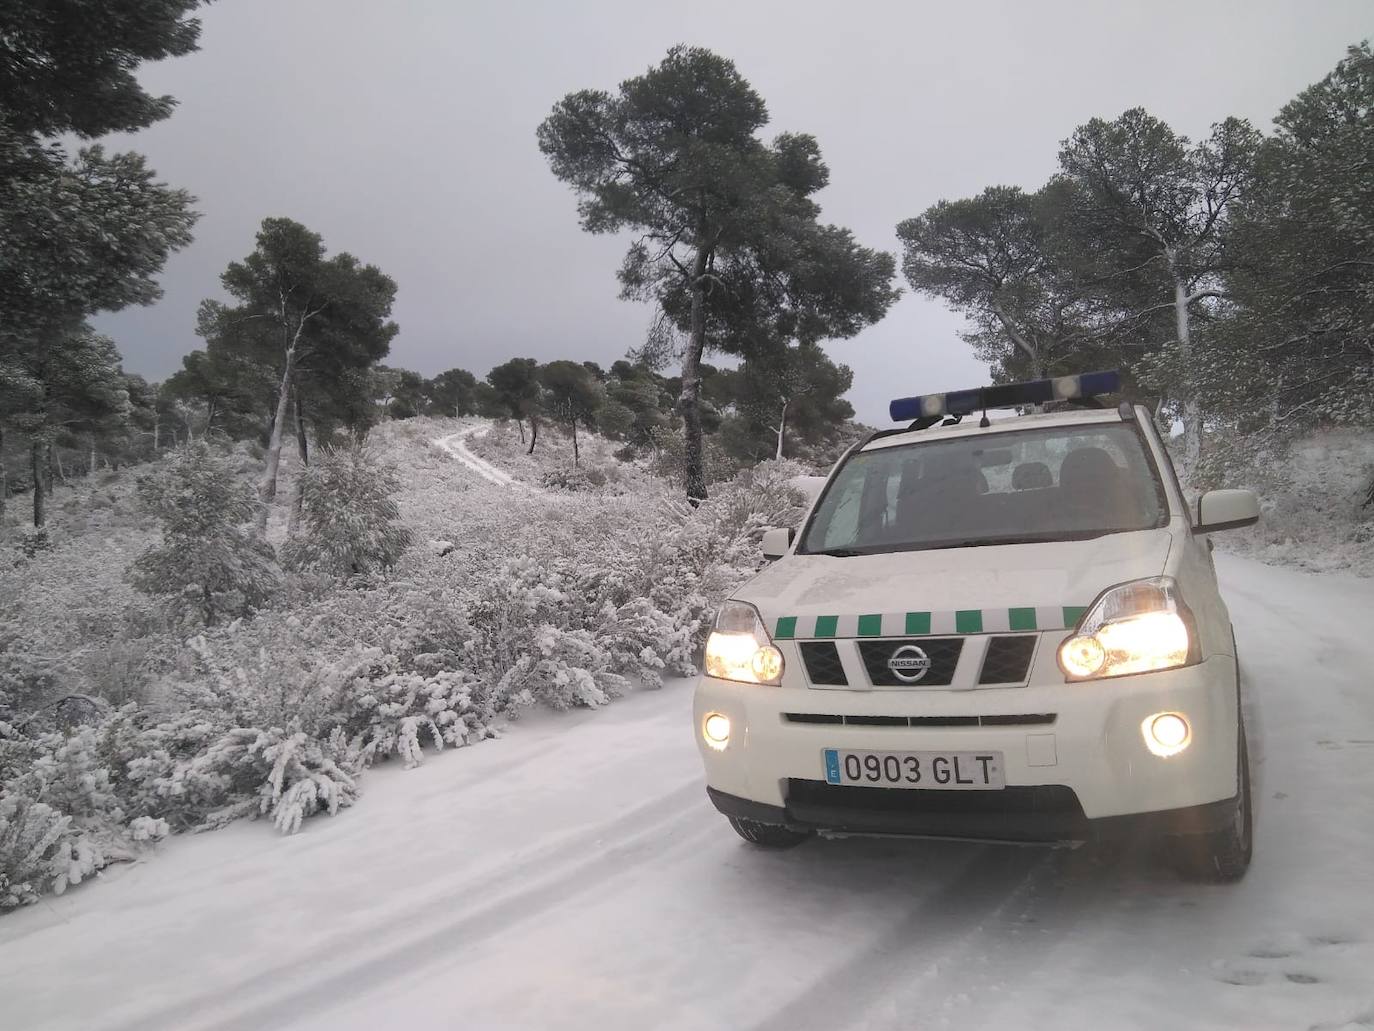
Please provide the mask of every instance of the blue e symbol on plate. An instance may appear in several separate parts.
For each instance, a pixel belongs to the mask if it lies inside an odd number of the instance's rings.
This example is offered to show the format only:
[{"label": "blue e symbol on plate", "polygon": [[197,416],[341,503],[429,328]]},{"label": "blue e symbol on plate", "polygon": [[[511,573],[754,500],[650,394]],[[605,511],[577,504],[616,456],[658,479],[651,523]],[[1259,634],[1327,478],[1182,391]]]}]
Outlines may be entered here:
[{"label": "blue e symbol on plate", "polygon": [[826,781],[830,784],[841,784],[841,776],[838,749],[825,749],[823,753],[826,771]]}]

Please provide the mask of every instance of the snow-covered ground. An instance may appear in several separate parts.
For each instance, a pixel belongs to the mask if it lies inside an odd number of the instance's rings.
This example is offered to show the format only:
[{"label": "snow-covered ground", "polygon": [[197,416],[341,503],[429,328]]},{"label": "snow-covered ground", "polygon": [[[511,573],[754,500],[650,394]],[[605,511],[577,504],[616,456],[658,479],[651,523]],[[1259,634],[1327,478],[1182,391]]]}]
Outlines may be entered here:
[{"label": "snow-covered ground", "polygon": [[490,432],[490,424],[483,423],[434,440],[434,444],[485,481],[501,486],[523,486],[513,476],[472,453],[467,445],[474,438],[484,436]]},{"label": "snow-covered ground", "polygon": [[166,842],[157,858],[106,872],[101,882],[0,919],[0,1025],[6,1028],[733,1028],[885,1027],[900,1028],[1353,1028],[1374,1026],[1374,643],[1367,629],[1374,582],[1288,571],[1229,556],[1219,561],[1246,666],[1258,804],[1256,861],[1245,881],[1229,887],[1190,886],[1135,856],[1111,867],[1089,853],[898,841],[818,841],[786,854],[758,853],[739,841],[706,802],[690,731],[690,683],[634,694],[604,712],[540,713],[515,725],[504,740],[439,756],[417,770],[378,769],[368,778],[364,800],[339,818],[317,818],[286,840],[260,822]]}]

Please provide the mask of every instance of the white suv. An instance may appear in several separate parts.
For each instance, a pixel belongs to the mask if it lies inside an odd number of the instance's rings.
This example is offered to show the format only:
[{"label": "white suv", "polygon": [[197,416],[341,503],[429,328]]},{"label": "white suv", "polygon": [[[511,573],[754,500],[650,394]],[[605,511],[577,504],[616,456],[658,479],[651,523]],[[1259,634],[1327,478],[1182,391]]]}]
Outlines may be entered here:
[{"label": "white suv", "polygon": [[800,528],[768,531],[763,553],[776,560],[737,591],[719,613],[695,696],[695,726],[711,800],[743,838],[761,846],[794,846],[812,835],[886,834],[1060,843],[1145,834],[1169,838],[1186,869],[1199,876],[1226,881],[1243,875],[1251,856],[1251,805],[1237,658],[1228,612],[1219,593],[1207,533],[1256,521],[1258,500],[1246,490],[1203,494],[1193,520],[1165,449],[1144,407],[1075,408],[1003,419],[957,420],[986,406],[1070,398],[1082,404],[1117,382],[1109,373],[894,401],[894,418],[920,416],[909,428],[879,432],[851,449],[835,466]]}]

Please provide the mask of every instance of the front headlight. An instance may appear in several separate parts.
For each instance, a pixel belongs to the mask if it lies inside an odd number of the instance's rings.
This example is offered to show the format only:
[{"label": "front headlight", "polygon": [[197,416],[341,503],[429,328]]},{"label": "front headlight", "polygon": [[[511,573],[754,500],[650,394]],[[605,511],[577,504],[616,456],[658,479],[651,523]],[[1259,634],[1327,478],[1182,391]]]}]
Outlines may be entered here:
[{"label": "front headlight", "polygon": [[1181,600],[1176,582],[1171,577],[1157,577],[1118,585],[1103,593],[1080,621],[1075,633],[1059,647],[1059,665],[1069,680],[1089,680],[1170,669],[1196,661],[1196,637],[1190,612]]},{"label": "front headlight", "polygon": [[719,612],[715,627],[708,638],[705,651],[705,669],[708,676],[740,682],[775,685],[780,683],[783,672],[783,658],[780,651],[773,646],[757,610],[747,602],[727,601]]}]

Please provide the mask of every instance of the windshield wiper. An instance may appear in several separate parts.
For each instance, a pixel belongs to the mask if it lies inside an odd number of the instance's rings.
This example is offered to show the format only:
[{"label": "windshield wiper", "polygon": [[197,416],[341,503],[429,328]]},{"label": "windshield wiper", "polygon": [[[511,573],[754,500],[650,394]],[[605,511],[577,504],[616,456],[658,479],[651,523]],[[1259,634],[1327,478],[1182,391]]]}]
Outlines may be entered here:
[{"label": "windshield wiper", "polygon": [[867,553],[861,551],[849,548],[832,548],[818,551],[806,552],[806,554],[823,555],[833,557],[857,557]]},{"label": "windshield wiper", "polygon": [[1048,543],[1069,538],[1053,536],[1041,536],[975,538],[952,542],[939,544],[918,548],[912,550],[942,550],[971,547]]}]

